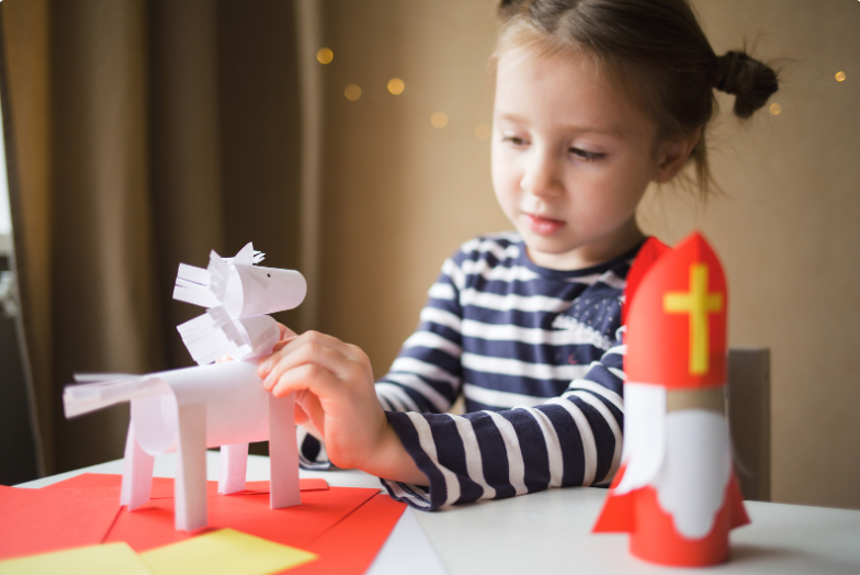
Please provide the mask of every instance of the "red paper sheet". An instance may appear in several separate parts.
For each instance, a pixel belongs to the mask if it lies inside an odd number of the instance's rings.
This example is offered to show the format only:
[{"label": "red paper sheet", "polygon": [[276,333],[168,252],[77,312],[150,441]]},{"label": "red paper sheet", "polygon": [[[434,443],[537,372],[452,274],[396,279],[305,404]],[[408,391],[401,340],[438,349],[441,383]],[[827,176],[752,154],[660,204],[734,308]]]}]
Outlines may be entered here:
[{"label": "red paper sheet", "polygon": [[[302,505],[280,509],[269,509],[269,494],[252,494],[241,496],[217,496],[208,498],[209,508],[209,530],[227,527],[273,541],[305,549],[307,545],[379,491],[375,489],[334,487],[327,490],[302,492]],[[170,498],[154,499],[132,512],[122,511],[108,534],[106,542],[125,541],[138,552],[187,539],[206,530],[189,533],[176,531],[174,527],[174,500]]]},{"label": "red paper sheet", "polygon": [[[40,489],[28,489],[0,487],[0,559],[103,542],[126,541],[135,551],[139,552],[189,538],[212,529],[228,527],[267,539],[317,553],[321,558],[288,573],[318,573],[359,574],[365,572],[376,556],[406,507],[374,489],[328,487],[323,479],[301,480],[303,505],[274,511],[269,509],[268,482],[248,482],[248,490],[240,497],[215,495],[216,482],[208,482],[210,528],[189,534],[174,530],[173,479],[153,478],[153,500],[134,512],[128,512],[118,506],[121,477],[117,475],[84,474]],[[41,521],[32,521],[31,517],[40,517]]]},{"label": "red paper sheet", "polygon": [[394,500],[386,494],[380,492],[305,548],[320,556],[317,560],[283,572],[290,575],[326,575],[330,574],[345,575],[360,575],[367,570],[377,555],[406,508],[406,504]]},{"label": "red paper sheet", "polygon": [[57,490],[21,488],[0,486],[0,559],[4,559],[101,543],[119,512],[119,485],[115,486],[97,487],[74,486]]}]

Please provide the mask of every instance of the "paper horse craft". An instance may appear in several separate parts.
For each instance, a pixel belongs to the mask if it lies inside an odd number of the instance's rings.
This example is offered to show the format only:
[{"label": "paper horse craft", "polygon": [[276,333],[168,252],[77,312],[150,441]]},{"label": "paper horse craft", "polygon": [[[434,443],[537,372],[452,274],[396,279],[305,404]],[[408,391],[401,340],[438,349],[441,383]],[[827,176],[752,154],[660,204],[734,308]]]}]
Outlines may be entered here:
[{"label": "paper horse craft", "polygon": [[729,553],[728,536],[730,529],[749,523],[733,468],[728,424],[724,412],[724,389],[727,371],[727,289],[722,266],[703,236],[695,232],[672,250],[653,238],[642,247],[630,271],[625,292],[626,343],[624,397],[624,442],[621,468],[612,483],[603,509],[594,528],[594,532],[628,532],[631,554],[648,562],[675,566],[705,566],[727,561]]},{"label": "paper horse craft", "polygon": [[[150,500],[154,456],[176,450],[178,457],[175,486],[175,529],[190,531],[208,525],[206,482],[206,448],[221,446],[218,493],[226,494],[244,490],[249,442],[268,440],[271,462],[270,507],[274,509],[300,504],[298,477],[298,457],[294,426],[294,396],[277,398],[264,390],[252,359],[270,352],[279,339],[278,323],[268,314],[298,306],[306,295],[306,283],[302,275],[295,271],[256,266],[263,258],[249,243],[231,260],[212,252],[207,270],[180,264],[173,298],[207,307],[206,313],[177,327],[185,344],[200,366],[139,376],[114,374],[75,377],[89,382],[65,387],[63,400],[67,419],[125,401],[131,402],[131,417],[126,444],[120,504],[133,510]],[[240,360],[203,366],[225,355]]]}]

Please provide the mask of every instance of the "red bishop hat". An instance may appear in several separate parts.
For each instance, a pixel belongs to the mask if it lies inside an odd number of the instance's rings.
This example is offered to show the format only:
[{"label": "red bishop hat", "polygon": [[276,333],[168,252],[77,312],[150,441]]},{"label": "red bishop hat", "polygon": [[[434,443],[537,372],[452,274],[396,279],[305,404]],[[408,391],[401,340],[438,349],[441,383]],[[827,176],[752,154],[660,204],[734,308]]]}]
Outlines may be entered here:
[{"label": "red bishop hat", "polygon": [[[695,231],[672,250],[652,239],[643,246],[630,272],[625,298],[626,317],[627,321],[625,371],[629,382],[653,384],[669,388],[700,388],[722,386],[726,381],[727,328],[727,289],[722,265],[714,252],[702,235]],[[647,272],[647,281],[641,281]]]}]

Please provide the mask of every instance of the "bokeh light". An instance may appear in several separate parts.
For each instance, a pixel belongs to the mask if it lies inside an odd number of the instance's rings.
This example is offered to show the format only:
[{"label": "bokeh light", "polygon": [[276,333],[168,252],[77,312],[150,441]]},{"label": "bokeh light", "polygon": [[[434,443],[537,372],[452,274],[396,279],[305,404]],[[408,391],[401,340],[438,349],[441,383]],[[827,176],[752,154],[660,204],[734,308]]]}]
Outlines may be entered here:
[{"label": "bokeh light", "polygon": [[491,136],[492,131],[490,125],[482,123],[476,126],[474,130],[475,136],[479,139],[484,140],[488,140]]},{"label": "bokeh light", "polygon": [[846,75],[844,72],[840,71],[836,73],[835,78],[838,82],[842,82],[846,79]]},{"label": "bokeh light", "polygon": [[354,101],[358,100],[361,96],[362,92],[361,87],[355,84],[349,84],[345,89],[344,94],[346,98],[350,101]]},{"label": "bokeh light", "polygon": [[329,64],[333,59],[333,51],[326,47],[322,47],[324,48],[319,49],[316,55],[317,60],[322,64]]},{"label": "bokeh light", "polygon": [[438,111],[432,114],[430,120],[432,125],[437,128],[444,128],[448,123],[448,117],[444,112]]},{"label": "bokeh light", "polygon": [[399,95],[404,91],[405,87],[404,81],[398,78],[392,78],[387,84],[387,88],[390,93],[395,95]]},{"label": "bokeh light", "polygon": [[773,103],[769,108],[771,114],[776,116],[780,114],[782,110],[781,105],[777,103]]}]

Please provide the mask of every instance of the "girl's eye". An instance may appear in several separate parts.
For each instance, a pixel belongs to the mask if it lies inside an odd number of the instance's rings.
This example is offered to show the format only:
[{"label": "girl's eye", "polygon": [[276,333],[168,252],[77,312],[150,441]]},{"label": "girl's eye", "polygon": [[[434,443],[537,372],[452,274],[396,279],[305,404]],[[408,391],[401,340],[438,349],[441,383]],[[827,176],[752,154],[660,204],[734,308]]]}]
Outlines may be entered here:
[{"label": "girl's eye", "polygon": [[509,142],[516,146],[523,146],[527,141],[522,138],[517,136],[506,136],[501,140],[504,142]]},{"label": "girl's eye", "polygon": [[606,154],[602,153],[591,152],[577,148],[570,148],[569,151],[578,157],[586,161],[595,161],[603,158]]}]

